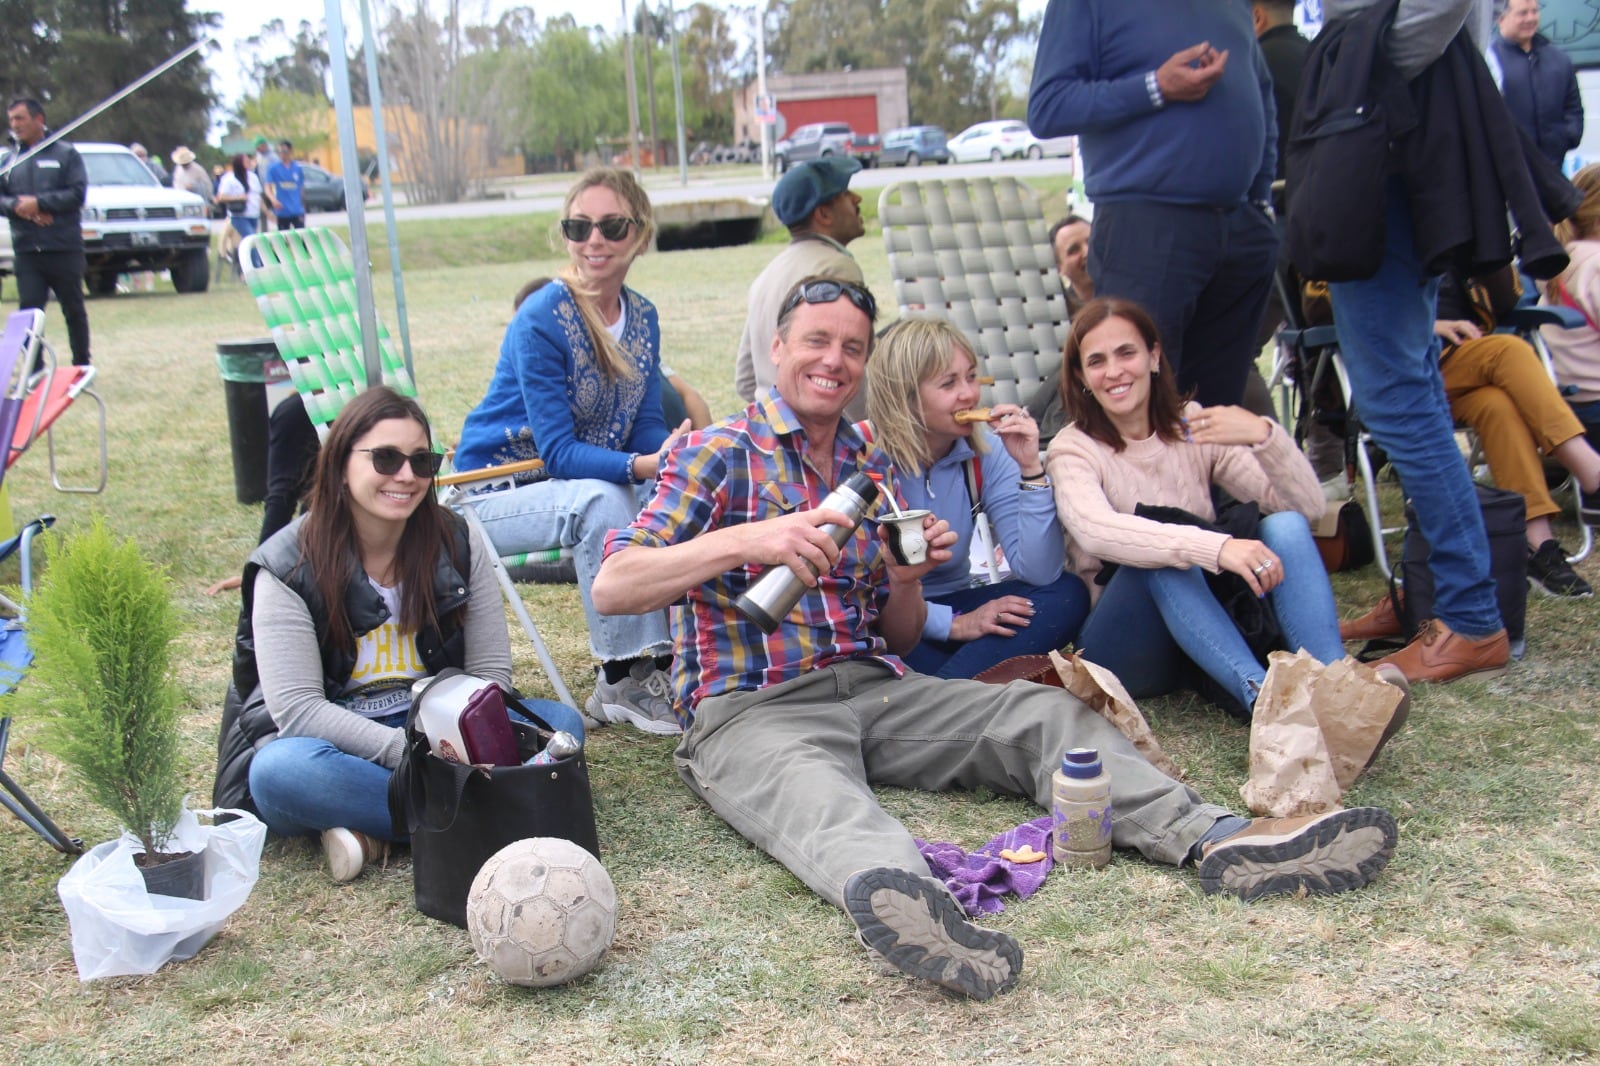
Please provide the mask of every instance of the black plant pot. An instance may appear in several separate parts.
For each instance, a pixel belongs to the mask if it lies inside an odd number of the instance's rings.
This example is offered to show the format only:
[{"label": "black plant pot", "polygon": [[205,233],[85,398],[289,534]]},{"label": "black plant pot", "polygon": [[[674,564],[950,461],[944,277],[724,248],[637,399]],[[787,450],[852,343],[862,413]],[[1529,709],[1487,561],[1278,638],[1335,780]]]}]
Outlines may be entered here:
[{"label": "black plant pot", "polygon": [[178,858],[150,866],[139,866],[148,893],[186,899],[203,900],[207,897],[205,879],[206,859],[205,850],[186,853]]}]

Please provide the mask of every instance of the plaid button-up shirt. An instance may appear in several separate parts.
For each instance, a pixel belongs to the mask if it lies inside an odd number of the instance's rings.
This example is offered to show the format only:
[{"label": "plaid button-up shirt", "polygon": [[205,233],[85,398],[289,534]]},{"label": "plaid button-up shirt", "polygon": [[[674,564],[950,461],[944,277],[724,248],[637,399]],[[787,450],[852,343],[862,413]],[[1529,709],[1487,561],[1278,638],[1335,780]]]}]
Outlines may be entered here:
[{"label": "plaid button-up shirt", "polygon": [[[702,698],[734,691],[760,689],[843,660],[876,658],[899,674],[905,669],[873,627],[889,590],[875,521],[868,519],[843,546],[838,564],[806,593],[773,634],[766,634],[733,606],[766,568],[744,565],[690,590],[670,611],[675,648],[673,679],[680,705],[691,713]],[[775,390],[770,390],[742,414],[687,436],[664,460],[654,497],[630,526],[608,535],[606,555],[632,545],[663,546],[684,542],[701,532],[817,508],[831,489],[858,470],[887,475],[890,465],[886,454],[842,420],[835,437],[831,471],[818,471],[804,456],[806,436],[794,413]]]}]

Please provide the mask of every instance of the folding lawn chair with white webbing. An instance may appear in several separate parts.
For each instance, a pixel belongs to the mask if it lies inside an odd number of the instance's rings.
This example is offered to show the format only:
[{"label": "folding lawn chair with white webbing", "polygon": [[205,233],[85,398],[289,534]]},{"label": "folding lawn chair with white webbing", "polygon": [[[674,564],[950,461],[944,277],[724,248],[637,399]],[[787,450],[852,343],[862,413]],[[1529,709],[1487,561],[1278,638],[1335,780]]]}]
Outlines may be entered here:
[{"label": "folding lawn chair with white webbing", "polygon": [[900,182],[886,187],[879,196],[879,214],[899,308],[943,316],[957,326],[974,346],[979,374],[993,380],[983,388],[984,403],[1008,402],[1026,405],[1041,387],[1058,381],[1069,313],[1041,209],[1033,191],[1012,177]]},{"label": "folding lawn chair with white webbing", "polygon": [[[354,260],[348,246],[329,229],[314,227],[255,234],[245,239],[238,252],[246,280],[320,439],[326,439],[328,428],[345,404],[365,389],[367,383],[356,297]],[[458,491],[463,482],[494,484],[509,473],[505,467],[441,477],[436,483],[447,492],[442,499],[464,516],[478,541],[488,549],[505,596],[530,641],[560,701],[577,707],[507,571],[508,565],[561,559],[561,548],[501,560],[472,506],[472,497]],[[381,323],[377,325],[382,381],[407,397],[417,397],[416,384]]]},{"label": "folding lawn chair with white webbing", "polygon": [[[54,351],[43,341],[44,313],[34,308],[11,314],[0,337],[0,381],[6,384],[0,399],[0,439],[10,442],[6,460],[0,467],[0,528],[11,530],[13,523],[3,475],[43,435],[47,441],[51,482],[59,492],[98,493],[105,487],[107,476],[105,405],[91,387],[95,372],[90,366],[58,367]],[[92,397],[98,409],[98,483],[76,487],[61,484],[53,439],[53,424],[81,395]],[[0,804],[55,848],[67,854],[82,853],[82,841],[66,836],[2,767],[9,737],[10,717],[0,717]],[[0,607],[9,615],[0,626],[0,694],[8,692],[22,681],[33,656],[26,639],[25,605],[0,595]],[[0,544],[0,561],[16,553],[20,564],[19,585],[25,599],[32,590],[32,544],[37,535],[55,522],[53,516],[45,515],[26,524],[17,535]]]}]

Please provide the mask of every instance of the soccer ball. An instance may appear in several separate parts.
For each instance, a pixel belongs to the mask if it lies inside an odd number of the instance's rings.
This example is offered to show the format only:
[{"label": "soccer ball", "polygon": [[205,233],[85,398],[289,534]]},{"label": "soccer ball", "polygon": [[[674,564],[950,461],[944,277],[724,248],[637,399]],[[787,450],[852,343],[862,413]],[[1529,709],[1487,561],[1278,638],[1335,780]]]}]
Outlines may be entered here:
[{"label": "soccer ball", "polygon": [[470,886],[466,909],[467,927],[474,950],[503,980],[516,985],[542,987],[561,984],[583,976],[596,966],[612,944],[616,925],[616,893],[611,879],[597,858],[582,847],[564,839],[543,837],[520,840],[505,847],[485,862]]}]

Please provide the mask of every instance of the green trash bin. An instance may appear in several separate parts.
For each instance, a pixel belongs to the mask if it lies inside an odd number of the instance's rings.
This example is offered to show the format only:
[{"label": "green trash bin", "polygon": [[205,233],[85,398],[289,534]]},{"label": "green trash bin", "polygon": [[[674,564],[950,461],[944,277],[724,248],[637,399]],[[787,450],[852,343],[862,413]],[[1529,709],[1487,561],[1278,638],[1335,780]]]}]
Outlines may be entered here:
[{"label": "green trash bin", "polygon": [[216,358],[223,383],[229,430],[236,498],[240,504],[254,504],[264,500],[267,493],[268,409],[267,386],[288,380],[287,369],[271,337],[218,341]]}]

